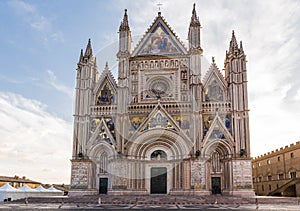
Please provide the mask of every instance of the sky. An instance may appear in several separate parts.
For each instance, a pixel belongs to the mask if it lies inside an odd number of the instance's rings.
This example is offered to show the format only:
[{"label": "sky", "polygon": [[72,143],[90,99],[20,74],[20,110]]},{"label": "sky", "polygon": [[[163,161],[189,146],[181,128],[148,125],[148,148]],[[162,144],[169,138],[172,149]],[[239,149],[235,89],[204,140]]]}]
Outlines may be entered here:
[{"label": "sky", "polygon": [[1,0],[0,5],[0,145],[0,175],[10,176],[19,175],[45,183],[70,183],[70,167],[71,161],[73,108],[76,68],[81,48],[85,49],[88,39],[91,38],[94,53],[100,71],[104,69],[105,61],[116,75],[116,54],[118,43],[118,29],[124,14],[124,9],[128,8],[129,22],[133,38],[132,50],[157,16],[159,1],[162,15],[182,42],[187,46],[188,28],[194,1],[201,24],[201,43],[204,50],[202,71],[204,76],[213,55],[219,68],[223,70],[225,52],[228,48],[233,29],[238,41],[242,40],[247,59],[248,83],[250,118],[251,156],[257,156],[300,140],[300,106],[300,2],[296,0],[248,0],[195,0],[191,1],[171,0],[113,0],[65,0],[59,1],[45,0],[41,1],[27,0]]}]

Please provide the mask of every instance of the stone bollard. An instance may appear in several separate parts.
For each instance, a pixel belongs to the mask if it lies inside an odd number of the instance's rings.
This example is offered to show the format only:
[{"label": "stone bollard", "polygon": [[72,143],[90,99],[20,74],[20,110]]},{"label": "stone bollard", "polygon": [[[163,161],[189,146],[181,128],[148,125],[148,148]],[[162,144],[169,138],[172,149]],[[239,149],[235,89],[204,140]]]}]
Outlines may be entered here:
[{"label": "stone bollard", "polygon": [[258,209],[258,199],[257,198],[255,199],[256,209]]}]

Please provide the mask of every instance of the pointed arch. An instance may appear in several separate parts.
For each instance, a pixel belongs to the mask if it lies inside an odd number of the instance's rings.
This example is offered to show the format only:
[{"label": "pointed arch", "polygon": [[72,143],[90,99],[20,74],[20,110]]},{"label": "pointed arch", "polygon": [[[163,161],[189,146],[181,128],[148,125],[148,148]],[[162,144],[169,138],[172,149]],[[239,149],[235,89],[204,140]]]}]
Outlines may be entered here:
[{"label": "pointed arch", "polygon": [[227,158],[231,157],[234,153],[233,148],[233,146],[232,146],[224,140],[216,139],[208,143],[202,148],[201,153],[205,158],[210,159],[212,154],[212,153],[217,152],[223,158],[227,157]]},{"label": "pointed arch", "polygon": [[110,144],[105,141],[102,140],[92,145],[89,149],[87,153],[89,158],[94,161],[98,163],[100,161],[101,157],[101,154],[102,156],[104,152],[105,153],[107,154],[107,159],[109,159],[113,157],[117,154],[114,146]]}]

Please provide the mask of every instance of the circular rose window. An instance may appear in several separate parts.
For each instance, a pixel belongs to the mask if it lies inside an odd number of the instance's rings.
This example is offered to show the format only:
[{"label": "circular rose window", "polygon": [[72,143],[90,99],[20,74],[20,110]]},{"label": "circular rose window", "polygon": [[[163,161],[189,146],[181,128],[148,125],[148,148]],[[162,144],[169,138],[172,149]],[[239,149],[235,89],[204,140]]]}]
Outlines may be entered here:
[{"label": "circular rose window", "polygon": [[150,91],[155,95],[158,97],[159,97],[166,94],[167,93],[169,88],[168,83],[162,80],[156,80],[152,82],[150,86]]}]

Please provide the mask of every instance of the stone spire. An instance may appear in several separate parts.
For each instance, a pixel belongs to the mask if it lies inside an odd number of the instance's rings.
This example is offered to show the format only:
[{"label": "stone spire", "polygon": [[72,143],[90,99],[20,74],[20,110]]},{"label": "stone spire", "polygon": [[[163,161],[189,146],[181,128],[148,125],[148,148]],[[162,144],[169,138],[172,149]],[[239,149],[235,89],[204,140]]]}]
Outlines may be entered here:
[{"label": "stone spire", "polygon": [[192,13],[191,20],[189,28],[188,38],[189,42],[189,46],[190,52],[192,51],[196,51],[193,53],[199,53],[201,54],[202,52],[200,40],[200,31],[201,27],[200,24],[199,17],[197,17],[195,6],[195,4],[194,2]]},{"label": "stone spire", "polygon": [[130,30],[129,26],[128,21],[127,9],[125,9],[124,18],[123,16],[123,21],[122,21],[120,26],[119,31],[129,31]]},{"label": "stone spire", "polygon": [[117,54],[118,58],[122,53],[126,53],[126,54],[130,53],[131,47],[131,34],[129,25],[128,20],[127,9],[125,9],[125,11],[123,19],[119,28],[119,53]]},{"label": "stone spire", "polygon": [[193,5],[192,15],[191,19],[190,26],[197,26],[195,27],[199,26],[200,28],[200,24],[199,17],[197,17],[195,6],[195,2]]},{"label": "stone spire", "polygon": [[240,41],[240,53],[243,54],[244,52],[242,44],[242,41]]},{"label": "stone spire", "polygon": [[93,56],[91,43],[91,39],[89,39],[88,42],[85,53],[84,57],[87,57],[88,59],[92,57]]},{"label": "stone spire", "polygon": [[81,49],[81,51],[78,64],[81,62],[83,62],[83,49]]},{"label": "stone spire", "polygon": [[238,46],[235,35],[234,30],[232,32],[232,37],[230,42],[229,51],[231,53],[232,53],[236,50],[238,50]]}]

